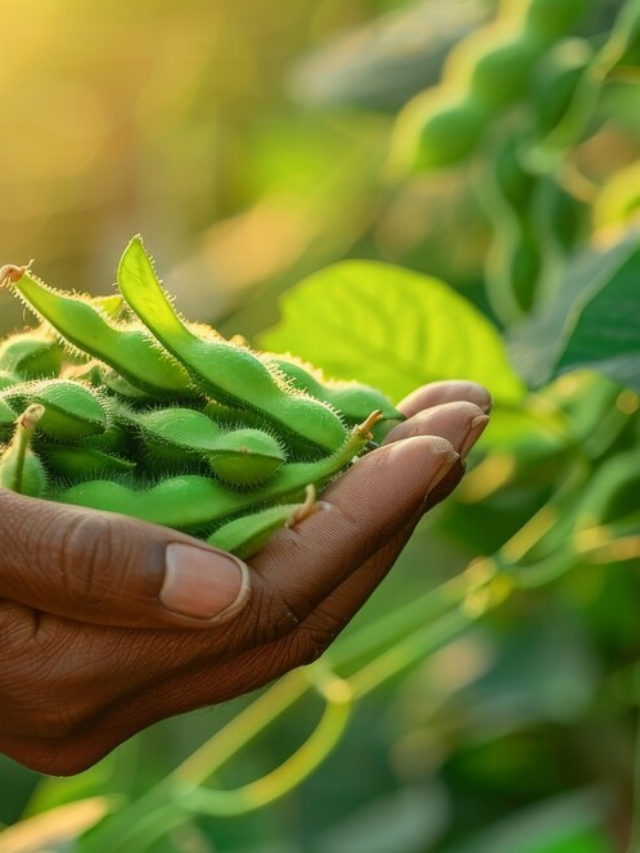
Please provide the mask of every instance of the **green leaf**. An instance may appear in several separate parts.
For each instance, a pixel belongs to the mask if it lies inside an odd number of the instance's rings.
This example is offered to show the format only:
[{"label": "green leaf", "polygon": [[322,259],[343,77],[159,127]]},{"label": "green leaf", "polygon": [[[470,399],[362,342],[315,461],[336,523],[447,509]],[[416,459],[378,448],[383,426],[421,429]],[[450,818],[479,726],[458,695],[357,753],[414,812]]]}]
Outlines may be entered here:
[{"label": "green leaf", "polygon": [[396,402],[424,383],[453,378],[473,380],[487,386],[497,403],[517,403],[524,395],[523,384],[510,366],[498,331],[482,313],[444,282],[396,266],[368,261],[345,261],[311,276],[287,293],[282,302],[282,321],[259,338],[261,348],[282,352],[288,350],[313,362],[333,378],[353,379],[376,386]]},{"label": "green leaf", "polygon": [[558,375],[580,366],[590,366],[618,381],[640,391],[640,244],[636,244],[629,256],[604,280],[597,281],[586,293],[583,299],[575,305],[569,319],[568,338],[555,367],[554,375]]},{"label": "green leaf", "polygon": [[613,845],[608,839],[605,828],[607,817],[606,797],[600,792],[594,790],[578,792],[542,803],[519,812],[477,834],[473,840],[447,849],[445,853],[614,853]]},{"label": "green leaf", "polygon": [[509,351],[520,372],[536,387],[555,377],[581,367],[590,367],[620,383],[640,391],[640,245],[636,231],[607,250],[583,252],[574,258],[556,294],[533,319],[510,333]]}]

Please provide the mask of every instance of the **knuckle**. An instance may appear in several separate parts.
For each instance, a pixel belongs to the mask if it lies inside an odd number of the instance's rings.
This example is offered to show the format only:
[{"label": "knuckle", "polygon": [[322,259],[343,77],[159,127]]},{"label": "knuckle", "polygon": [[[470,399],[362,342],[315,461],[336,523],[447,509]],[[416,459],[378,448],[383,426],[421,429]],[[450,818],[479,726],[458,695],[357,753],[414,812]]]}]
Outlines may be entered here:
[{"label": "knuckle", "polygon": [[76,775],[89,769],[100,759],[101,755],[82,752],[66,742],[46,746],[35,755],[31,755],[27,757],[17,757],[20,761],[39,773],[46,775],[60,777],[68,777]]},{"label": "knuckle", "polygon": [[307,627],[303,626],[288,638],[288,656],[293,666],[305,666],[313,663],[321,657],[334,640],[335,636],[332,632],[315,627]]},{"label": "knuckle", "polygon": [[85,609],[104,606],[106,600],[117,596],[122,591],[127,577],[128,559],[124,548],[127,538],[123,533],[121,519],[88,513],[79,515],[68,524],[61,537],[59,557],[60,561],[59,567],[67,596],[72,603]]},{"label": "knuckle", "polygon": [[296,631],[313,608],[313,603],[299,594],[294,594],[269,586],[256,584],[253,594],[254,603],[252,616],[255,626],[253,641],[254,646],[268,645],[288,637]]}]

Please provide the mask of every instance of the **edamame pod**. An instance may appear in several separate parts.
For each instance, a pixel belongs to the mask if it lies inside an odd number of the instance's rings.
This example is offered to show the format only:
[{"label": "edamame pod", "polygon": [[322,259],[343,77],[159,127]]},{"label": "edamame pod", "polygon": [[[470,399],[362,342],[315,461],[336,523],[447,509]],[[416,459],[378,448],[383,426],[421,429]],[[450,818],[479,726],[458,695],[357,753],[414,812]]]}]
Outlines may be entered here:
[{"label": "edamame pod", "polygon": [[467,90],[471,96],[487,106],[493,112],[502,111],[526,94],[531,74],[544,49],[544,45],[532,34],[523,29],[514,28],[509,23],[498,20],[493,26],[484,27],[464,40],[452,51],[446,65],[444,75],[448,83],[457,86],[462,91]]},{"label": "edamame pod", "polygon": [[200,412],[182,408],[172,408],[142,414],[132,418],[142,432],[144,443],[149,447],[154,458],[166,461],[171,464],[179,463],[186,456],[196,456],[207,461],[211,469],[221,481],[233,486],[246,487],[266,482],[286,460],[285,451],[274,436],[257,429],[222,430],[216,423]]},{"label": "edamame pod", "polygon": [[269,364],[274,366],[296,390],[304,391],[336,408],[348,423],[361,423],[372,410],[381,410],[384,419],[397,420],[404,420],[404,416],[396,409],[388,398],[381,391],[356,382],[329,381],[323,376],[322,371],[288,353],[280,355],[273,353],[263,353],[261,357]]},{"label": "edamame pod", "polygon": [[524,19],[527,30],[536,33],[549,40],[554,41],[571,31],[573,27],[589,10],[592,5],[592,0],[530,0]]},{"label": "edamame pod", "polygon": [[212,472],[223,482],[231,486],[243,488],[255,486],[267,482],[286,461],[286,454],[277,439],[264,431],[248,428],[225,432],[220,435],[213,450],[206,455]]},{"label": "edamame pod", "polygon": [[549,54],[536,70],[532,80],[531,91],[531,102],[535,110],[536,132],[539,138],[544,138],[558,125],[569,108],[579,83],[593,56],[593,50],[587,39],[573,38],[562,41]]},{"label": "edamame pod", "polygon": [[44,413],[44,407],[36,404],[28,407],[25,411],[16,421],[14,436],[0,458],[0,486],[18,493],[33,497],[40,497],[44,495],[47,484],[46,473],[41,461],[34,453],[31,448],[32,437]]},{"label": "edamame pod", "polygon": [[16,420],[16,413],[4,399],[0,398],[0,441],[11,434]]},{"label": "edamame pod", "polygon": [[13,335],[4,342],[0,348],[0,369],[12,373],[16,373],[27,379],[58,376],[61,369],[63,357],[63,348],[55,339],[36,334],[32,332]]},{"label": "edamame pod", "polygon": [[450,87],[436,87],[417,96],[401,111],[395,127],[390,158],[389,169],[392,176],[401,176],[413,171],[429,171],[456,165],[462,162],[475,150],[492,118],[485,105]]},{"label": "edamame pod", "polygon": [[307,497],[304,503],[279,505],[262,510],[250,515],[227,522],[207,538],[208,544],[234,554],[241,559],[247,559],[262,549],[275,532],[284,527],[293,527],[309,516],[315,510],[315,489],[310,485],[307,490]]},{"label": "edamame pod", "polygon": [[40,454],[46,465],[58,474],[74,480],[84,480],[94,477],[129,474],[136,470],[136,463],[91,447],[62,445],[40,445],[38,449]]},{"label": "edamame pod", "polygon": [[80,383],[64,380],[53,379],[37,381],[18,386],[2,393],[5,401],[19,406],[31,403],[41,404],[45,409],[39,424],[39,431],[49,437],[66,441],[78,440],[103,433],[107,429],[108,421],[105,407],[98,395]]},{"label": "edamame pod", "polygon": [[327,405],[308,396],[291,394],[253,352],[235,345],[216,335],[197,337],[180,318],[162,288],[140,238],[135,236],[125,251],[118,268],[118,286],[129,306],[164,347],[181,362],[197,384],[206,392],[220,401],[260,412],[284,431],[291,434],[311,448],[332,452],[344,441],[346,430],[338,415]]},{"label": "edamame pod", "polygon": [[149,489],[140,490],[110,481],[91,481],[54,493],[52,499],[65,503],[84,506],[95,509],[125,514],[158,524],[185,530],[197,530],[241,511],[271,503],[294,501],[310,483],[320,489],[351,463],[355,456],[362,452],[371,438],[370,430],[380,419],[380,412],[374,412],[364,423],[356,427],[340,449],[330,456],[313,462],[290,463],[283,466],[267,485],[249,492],[231,491],[211,478],[195,475],[187,475],[170,478]]},{"label": "edamame pod", "polygon": [[157,346],[142,329],[131,326],[120,327],[107,320],[100,310],[91,304],[90,300],[61,292],[47,286],[26,270],[20,277],[11,279],[11,285],[33,311],[50,325],[71,344],[83,352],[106,363],[132,384],[157,396],[168,398],[191,396],[191,382],[185,370]]},{"label": "edamame pod", "polygon": [[6,389],[14,386],[18,384],[22,381],[20,377],[14,373],[8,372],[0,369],[0,392]]}]

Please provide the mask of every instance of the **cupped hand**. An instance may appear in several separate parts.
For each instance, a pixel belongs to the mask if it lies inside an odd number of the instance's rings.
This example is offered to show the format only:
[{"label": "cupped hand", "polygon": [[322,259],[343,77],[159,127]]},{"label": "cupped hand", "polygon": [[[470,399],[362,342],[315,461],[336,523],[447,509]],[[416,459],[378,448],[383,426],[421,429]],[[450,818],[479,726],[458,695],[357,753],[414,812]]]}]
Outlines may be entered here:
[{"label": "cupped hand", "polygon": [[390,569],[423,514],[451,492],[463,475],[463,460],[487,424],[490,399],[485,390],[470,382],[441,382],[422,387],[399,405],[408,419],[390,432],[384,446],[363,457],[322,496],[322,508],[291,530],[281,530],[248,566],[183,534],[121,516],[33,500],[0,490],[0,650],[0,751],[39,772],[66,775],[84,770],[130,736],[159,720],[251,691],[289,670],[315,660],[356,613]]}]

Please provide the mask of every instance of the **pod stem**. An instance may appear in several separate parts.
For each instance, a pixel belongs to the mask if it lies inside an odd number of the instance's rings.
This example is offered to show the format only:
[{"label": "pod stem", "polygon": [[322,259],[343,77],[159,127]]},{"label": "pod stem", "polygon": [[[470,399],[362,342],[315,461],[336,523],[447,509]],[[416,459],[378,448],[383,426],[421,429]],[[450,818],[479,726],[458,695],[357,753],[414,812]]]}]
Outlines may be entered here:
[{"label": "pod stem", "polygon": [[25,265],[6,264],[0,267],[0,287],[10,284],[16,283],[30,268],[33,262],[33,258]]},{"label": "pod stem", "polygon": [[314,484],[309,484],[306,488],[306,493],[305,500],[286,522],[285,527],[289,529],[300,523],[311,515],[317,509],[316,496],[316,490]]},{"label": "pod stem", "polygon": [[364,439],[367,441],[373,441],[373,435],[371,431],[378,422],[383,419],[383,412],[380,410],[374,410],[363,423],[354,428],[353,435],[358,437],[360,439]]},{"label": "pod stem", "polygon": [[16,420],[16,429],[12,443],[15,454],[15,467],[12,478],[8,484],[8,488],[18,493],[23,493],[23,478],[26,455],[30,447],[31,441],[38,424],[45,412],[45,407],[39,404],[31,404]]}]

